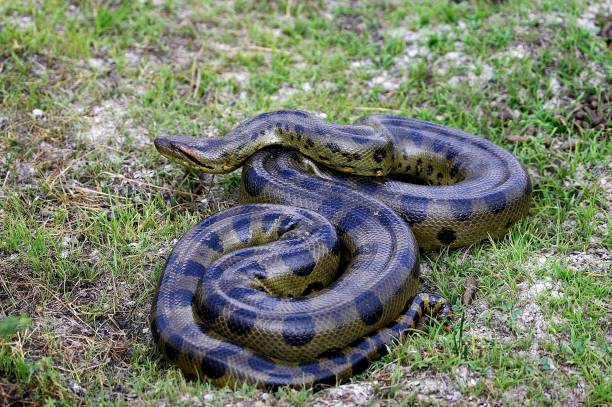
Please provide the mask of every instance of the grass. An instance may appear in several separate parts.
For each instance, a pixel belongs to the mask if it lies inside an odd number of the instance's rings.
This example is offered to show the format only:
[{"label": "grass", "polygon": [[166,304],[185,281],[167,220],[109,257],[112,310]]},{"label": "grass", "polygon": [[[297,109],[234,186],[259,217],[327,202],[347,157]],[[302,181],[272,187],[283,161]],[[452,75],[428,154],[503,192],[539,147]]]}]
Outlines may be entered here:
[{"label": "grass", "polygon": [[[0,404],[231,404],[259,401],[265,404],[458,404],[609,405],[612,401],[609,202],[611,194],[610,159],[610,39],[596,33],[607,16],[585,1],[430,2],[422,1],[372,4],[368,2],[194,2],[27,2],[8,0],[0,4],[0,377]],[[500,241],[482,243],[466,249],[422,254],[423,286],[450,299],[457,319],[451,334],[435,328],[406,337],[390,348],[390,353],[346,385],[318,392],[282,389],[271,395],[248,386],[229,390],[186,379],[153,350],[147,321],[153,290],[174,242],[200,218],[236,203],[239,174],[201,178],[169,163],[155,152],[150,140],[160,134],[220,135],[255,113],[278,108],[300,108],[325,113],[330,121],[349,122],[364,114],[388,113],[430,120],[485,136],[514,153],[533,176],[534,200],[529,217]],[[468,278],[478,280],[475,302],[466,306],[460,301]]]}]

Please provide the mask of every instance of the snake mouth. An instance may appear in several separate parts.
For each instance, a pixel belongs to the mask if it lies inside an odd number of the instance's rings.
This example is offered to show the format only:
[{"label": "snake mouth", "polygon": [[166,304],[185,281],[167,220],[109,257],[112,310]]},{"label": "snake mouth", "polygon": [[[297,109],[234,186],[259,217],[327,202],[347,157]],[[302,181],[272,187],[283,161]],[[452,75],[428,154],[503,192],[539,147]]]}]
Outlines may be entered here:
[{"label": "snake mouth", "polygon": [[173,140],[172,138],[163,136],[154,138],[154,144],[159,153],[168,158],[180,161],[184,164],[199,169],[211,169],[202,163],[198,158],[196,154],[198,151],[183,140]]}]

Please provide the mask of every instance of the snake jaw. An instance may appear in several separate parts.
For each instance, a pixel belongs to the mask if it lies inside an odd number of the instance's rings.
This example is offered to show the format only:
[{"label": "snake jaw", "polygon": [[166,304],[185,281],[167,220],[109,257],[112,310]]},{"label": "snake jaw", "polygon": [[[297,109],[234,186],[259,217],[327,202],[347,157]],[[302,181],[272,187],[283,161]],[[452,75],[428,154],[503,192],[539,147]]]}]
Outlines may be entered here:
[{"label": "snake jaw", "polygon": [[213,172],[217,172],[214,166],[208,165],[203,162],[207,159],[196,143],[196,138],[184,136],[168,137],[161,136],[154,139],[155,146],[159,153],[172,160],[178,161],[187,166],[199,171],[210,173]]}]

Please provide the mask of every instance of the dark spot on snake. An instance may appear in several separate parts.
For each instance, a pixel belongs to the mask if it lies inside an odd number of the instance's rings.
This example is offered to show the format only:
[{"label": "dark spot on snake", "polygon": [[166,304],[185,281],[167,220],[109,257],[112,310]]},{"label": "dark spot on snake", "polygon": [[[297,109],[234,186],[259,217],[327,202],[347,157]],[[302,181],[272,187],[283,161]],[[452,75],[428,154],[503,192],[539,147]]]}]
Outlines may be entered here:
[{"label": "dark spot on snake", "polygon": [[[300,134],[304,133],[304,127],[300,124],[295,124],[294,129],[295,132],[299,134]],[[306,139],[308,143],[309,140],[312,144],[312,141],[309,139]]]},{"label": "dark spot on snake", "polygon": [[411,170],[411,166],[412,165],[408,164],[406,166],[406,171],[410,171]]},{"label": "dark spot on snake", "polygon": [[436,175],[436,176],[439,180],[443,178],[443,174],[440,172],[439,171]]},{"label": "dark spot on snake", "polygon": [[387,156],[387,152],[385,148],[379,148],[373,151],[373,158],[377,163],[381,163],[385,158]]},{"label": "dark spot on snake", "polygon": [[324,129],[319,126],[315,126],[314,131],[317,135],[324,135],[325,133],[325,129]]},{"label": "dark spot on snake", "polygon": [[319,362],[314,361],[312,362],[307,362],[299,365],[299,368],[305,373],[313,375],[315,379],[314,384],[323,384],[336,385],[336,377],[334,373],[330,370],[326,368],[320,366]]},{"label": "dark spot on snake", "polygon": [[192,305],[193,297],[193,293],[191,290],[183,289],[177,289],[173,294],[174,305],[177,307],[189,307]]},{"label": "dark spot on snake", "polygon": [[225,373],[226,369],[224,361],[224,358],[219,358],[220,355],[214,351],[203,355],[202,361],[202,370],[204,374],[212,379],[217,379],[222,377]]},{"label": "dark spot on snake", "polygon": [[401,266],[406,267],[415,266],[416,262],[415,263],[416,257],[416,252],[412,250],[408,249],[403,249],[398,255],[398,260]]},{"label": "dark spot on snake", "polygon": [[449,244],[453,243],[456,239],[456,235],[453,229],[445,227],[438,232],[437,237],[440,242],[444,244]]},{"label": "dark spot on snake", "polygon": [[228,323],[228,327],[232,333],[242,336],[243,335],[248,335],[254,327],[257,316],[255,312],[243,309],[239,309],[232,313],[229,319]]},{"label": "dark spot on snake", "polygon": [[305,117],[309,117],[309,114],[305,112],[298,110],[291,110],[289,112],[296,116],[304,118]]},{"label": "dark spot on snake", "polygon": [[439,153],[443,150],[446,143],[439,139],[435,139],[432,144],[432,148],[435,153]]},{"label": "dark spot on snake", "polygon": [[421,307],[420,303],[417,307],[413,302],[413,304],[405,313],[405,315],[408,321],[412,321],[416,327],[420,319],[420,317],[415,308],[419,308]]},{"label": "dark spot on snake", "polygon": [[[152,322],[152,331],[155,336],[159,337],[159,334],[165,330],[168,326],[169,325],[169,321],[166,315],[160,314],[156,314],[156,315]],[[156,341],[157,343],[157,338]]]},{"label": "dark spot on snake", "polygon": [[308,138],[306,138],[304,142],[306,147],[310,148],[314,148],[315,143],[314,143],[312,139]]},{"label": "dark spot on snake", "polygon": [[450,177],[453,178],[455,178],[457,175],[460,169],[460,164],[456,163],[451,167],[450,173]]},{"label": "dark spot on snake", "polygon": [[412,130],[408,132],[408,136],[413,143],[418,146],[422,144],[423,138],[423,136],[421,132],[416,130]]},{"label": "dark spot on snake", "polygon": [[367,368],[368,364],[368,358],[364,355],[360,353],[353,353],[355,354],[351,354],[349,358],[352,369],[352,373],[355,374],[359,373],[363,371]]},{"label": "dark spot on snake", "polygon": [[315,261],[309,251],[304,249],[295,249],[284,253],[281,253],[281,257],[290,270],[295,274],[299,276],[305,276],[310,274],[313,270],[315,265]]},{"label": "dark spot on snake", "polygon": [[490,211],[494,214],[497,214],[503,211],[506,207],[507,202],[506,197],[504,193],[500,191],[501,192],[496,192],[488,195],[484,197],[485,202]]},{"label": "dark spot on snake", "polygon": [[223,273],[224,269],[218,265],[211,265],[206,271],[204,277],[205,278],[213,280],[220,278]]},{"label": "dark spot on snake", "polygon": [[265,277],[267,273],[265,268],[262,266],[256,261],[251,261],[241,267],[239,271],[244,274],[256,277],[259,276],[263,276]]},{"label": "dark spot on snake", "polygon": [[217,232],[210,232],[202,242],[204,244],[210,249],[216,252],[222,252],[223,248],[221,240]]},{"label": "dark spot on snake", "polygon": [[250,223],[251,221],[249,216],[239,216],[233,224],[233,229],[237,236],[239,240],[243,243],[249,240],[251,235],[250,228]]},{"label": "dark spot on snake", "polygon": [[414,225],[423,222],[427,217],[427,211],[429,203],[429,199],[421,197],[411,196],[402,196],[400,203],[400,207],[403,215],[402,216],[406,221],[410,225]]},{"label": "dark spot on snake", "polygon": [[282,235],[294,229],[296,226],[295,220],[291,217],[287,216],[282,219],[282,220],[279,225],[278,230],[279,235]]},{"label": "dark spot on snake", "polygon": [[336,144],[334,143],[327,143],[326,146],[328,149],[334,153],[337,153],[341,151],[340,147]]},{"label": "dark spot on snake", "polygon": [[292,315],[284,319],[283,334],[283,339],[288,345],[295,346],[303,346],[310,342],[315,337],[315,324],[312,318],[308,315]]},{"label": "dark spot on snake", "polygon": [[300,174],[298,171],[290,168],[283,168],[278,171],[279,176],[286,179],[291,179]]},{"label": "dark spot on snake", "polygon": [[368,178],[363,178],[363,180],[359,183],[354,186],[359,189],[361,191],[368,193],[373,193],[377,191],[381,186],[382,185]]},{"label": "dark spot on snake", "polygon": [[183,344],[183,338],[179,335],[173,335],[168,338],[164,344],[164,350],[167,357],[171,362],[177,362],[179,355],[182,350]]},{"label": "dark spot on snake", "polygon": [[391,226],[394,224],[398,223],[399,221],[396,216],[395,213],[390,210],[386,209],[381,209],[383,210],[379,210],[378,217],[379,220],[383,226]]},{"label": "dark spot on snake", "polygon": [[261,221],[261,225],[264,232],[268,232],[276,222],[279,218],[281,216],[277,213],[266,213],[262,216]]},{"label": "dark spot on snake", "polygon": [[200,278],[204,275],[206,270],[204,266],[198,262],[194,260],[187,260],[181,268],[181,271],[183,275],[194,277],[198,277]]},{"label": "dark spot on snake", "polygon": [[448,202],[452,213],[455,218],[460,221],[465,221],[469,219],[472,215],[472,204],[471,200],[467,199],[452,199]]},{"label": "dark spot on snake", "polygon": [[328,161],[331,160],[327,157],[320,155],[318,155],[318,159],[322,161]]},{"label": "dark spot on snake", "polygon": [[446,154],[446,158],[447,160],[451,160],[455,158],[458,154],[458,150],[451,146],[449,146],[447,151]]},{"label": "dark spot on snake", "polygon": [[325,217],[330,217],[338,213],[338,211],[342,208],[344,204],[342,199],[338,195],[333,197],[329,197],[324,199],[319,208],[318,212]]},{"label": "dark spot on snake", "polygon": [[224,309],[228,304],[224,298],[217,294],[213,294],[204,297],[202,302],[199,307],[199,314],[203,321],[210,323],[214,323],[221,315]]},{"label": "dark spot on snake", "polygon": [[327,359],[333,363],[337,365],[342,365],[346,363],[347,359],[346,355],[342,352],[342,350],[335,348],[331,349],[320,354],[319,354],[317,358],[322,359]]},{"label": "dark spot on snake", "polygon": [[234,256],[238,257],[239,258],[244,258],[251,257],[255,252],[256,251],[255,248],[245,248],[247,249],[242,249],[238,251],[234,252]]},{"label": "dark spot on snake", "polygon": [[321,282],[316,282],[310,283],[303,292],[301,296],[305,296],[309,295],[314,292],[318,291],[324,288],[324,284]]},{"label": "dark spot on snake", "polygon": [[255,355],[250,357],[247,361],[248,365],[254,370],[263,372],[270,371],[274,369],[276,365],[272,360],[266,357],[262,356]]},{"label": "dark spot on snake", "polygon": [[362,321],[368,326],[373,325],[378,322],[381,317],[383,312],[383,308],[382,304],[378,298],[374,293],[370,291],[366,291],[357,297],[355,301],[356,308],[359,315]]},{"label": "dark spot on snake", "polygon": [[371,214],[371,209],[367,207],[363,206],[356,206],[349,211],[339,222],[337,226],[341,232],[347,232],[357,227],[363,223]]},{"label": "dark spot on snake", "polygon": [[352,141],[358,144],[362,145],[368,143],[369,139],[366,137],[359,135],[353,135],[352,137]]},{"label": "dark spot on snake", "polygon": [[314,177],[308,177],[303,180],[302,185],[306,190],[315,191],[319,189],[323,186],[326,185],[318,179]]},{"label": "dark spot on snake", "polygon": [[433,167],[430,163],[427,167],[427,175],[432,175],[433,171]]},{"label": "dark spot on snake", "polygon": [[245,190],[250,196],[255,197],[259,196],[268,182],[265,178],[257,174],[256,170],[249,166],[243,173],[244,176],[243,179]]}]

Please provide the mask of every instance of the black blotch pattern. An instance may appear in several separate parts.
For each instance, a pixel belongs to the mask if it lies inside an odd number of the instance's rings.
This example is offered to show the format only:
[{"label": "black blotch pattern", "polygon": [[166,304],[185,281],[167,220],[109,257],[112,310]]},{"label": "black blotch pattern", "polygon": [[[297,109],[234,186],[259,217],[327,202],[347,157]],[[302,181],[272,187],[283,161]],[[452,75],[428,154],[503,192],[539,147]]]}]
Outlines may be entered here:
[{"label": "black blotch pattern", "polygon": [[336,144],[334,143],[327,143],[326,146],[328,149],[334,153],[337,153],[341,151],[340,147]]},{"label": "black blotch pattern", "polygon": [[373,151],[373,158],[377,163],[381,163],[385,158],[387,156],[387,152],[385,148],[379,148]]},{"label": "black blotch pattern", "polygon": [[325,184],[318,179],[314,177],[308,177],[302,182],[302,186],[306,189],[311,191],[320,189],[320,188],[324,186]]},{"label": "black blotch pattern", "polygon": [[352,230],[360,225],[369,217],[371,213],[371,209],[367,207],[363,206],[356,206],[349,211],[340,221],[338,224],[338,229],[342,232],[346,232]]},{"label": "black blotch pattern", "polygon": [[178,289],[173,293],[173,297],[174,303],[177,307],[186,307],[191,306],[193,299],[193,293],[191,290],[183,289]]},{"label": "black blotch pattern", "polygon": [[465,221],[469,219],[472,215],[472,202],[468,199],[453,199],[449,201],[450,208],[453,215],[457,220],[461,221]]},{"label": "black blotch pattern", "polygon": [[315,261],[309,251],[303,249],[301,250],[293,250],[281,254],[281,257],[290,270],[295,274],[299,276],[305,276],[310,274],[313,270],[315,265]]},{"label": "black blotch pattern", "polygon": [[440,153],[444,148],[446,143],[439,139],[435,139],[432,144],[432,148],[435,153]]},{"label": "black blotch pattern", "polygon": [[181,353],[183,344],[183,338],[178,335],[171,335],[165,343],[164,350],[166,355],[171,362],[176,362],[180,353]]},{"label": "black blotch pattern", "polygon": [[310,283],[306,288],[302,294],[302,296],[306,296],[311,294],[312,293],[320,290],[324,288],[324,284],[321,282],[317,281],[317,282]]},{"label": "black blotch pattern", "polygon": [[216,232],[212,232],[207,235],[207,237],[201,242],[204,244],[209,248],[214,251],[218,252],[222,252],[223,248],[221,240],[219,236]]},{"label": "black blotch pattern", "polygon": [[273,370],[276,367],[273,361],[267,357],[254,355],[249,358],[247,362],[251,368],[255,370],[265,372]]},{"label": "black blotch pattern", "polygon": [[206,270],[205,267],[198,262],[193,260],[187,260],[184,265],[181,269],[183,274],[189,276],[195,277],[199,277],[201,278],[204,274]]},{"label": "black blotch pattern", "polygon": [[220,378],[224,375],[226,370],[225,363],[222,363],[225,359],[222,355],[217,352],[213,351],[203,356],[201,364],[202,366],[202,370],[208,377],[212,379],[216,379]]},{"label": "black blotch pattern", "polygon": [[487,195],[484,199],[487,206],[492,213],[497,214],[503,211],[506,207],[507,202],[506,197],[502,191]]},{"label": "black blotch pattern", "polygon": [[361,319],[367,326],[373,325],[379,321],[383,313],[383,308],[382,304],[378,298],[372,291],[367,291],[360,295],[359,295],[355,301],[356,308]]},{"label": "black blotch pattern", "polygon": [[335,214],[342,208],[344,204],[342,200],[338,195],[338,197],[334,196],[335,197],[330,197],[325,199],[321,204],[318,210],[319,213],[324,216],[327,217],[333,216]]},{"label": "black blotch pattern", "polygon": [[450,174],[449,172],[451,178],[455,178],[459,172],[460,168],[460,165],[456,163],[451,167]]},{"label": "black blotch pattern", "polygon": [[251,220],[249,216],[239,216],[233,224],[233,228],[239,239],[243,243],[249,240],[250,236],[251,236],[250,231],[250,226]]},{"label": "black blotch pattern", "polygon": [[234,299],[239,300],[254,294],[258,291],[252,288],[244,287],[232,287],[228,293],[228,296]]},{"label": "black blotch pattern", "polygon": [[283,340],[289,345],[299,347],[307,344],[315,337],[315,324],[312,318],[308,315],[292,315],[284,319],[283,334]]},{"label": "black blotch pattern", "polygon": [[361,354],[362,353],[355,353],[350,356],[350,363],[352,367],[352,373],[355,374],[359,373],[365,370],[368,366],[368,360],[366,356]]},{"label": "black blotch pattern", "polygon": [[251,196],[255,197],[259,196],[267,184],[269,182],[263,177],[258,175],[256,171],[252,167],[248,167],[243,173],[243,182],[246,192]]},{"label": "black blotch pattern", "polygon": [[429,203],[429,199],[421,197],[407,196],[401,197],[400,205],[402,212],[402,216],[406,221],[410,225],[414,225],[423,222],[427,217],[427,210]]},{"label": "black blotch pattern", "polygon": [[252,330],[254,326],[257,317],[255,313],[251,311],[243,309],[239,309],[231,314],[230,318],[228,322],[228,327],[232,333],[236,334],[241,336],[249,334]]},{"label": "black blotch pattern", "polygon": [[438,232],[437,237],[440,242],[444,244],[449,244],[453,243],[456,239],[456,235],[453,229],[445,227],[446,228],[443,228]]},{"label": "black blotch pattern", "polygon": [[199,308],[199,314],[203,321],[210,323],[214,323],[221,315],[224,309],[227,305],[226,299],[217,294],[212,294],[214,295],[205,296]]},{"label": "black blotch pattern", "polygon": [[346,363],[347,359],[346,355],[342,352],[342,350],[335,348],[333,348],[318,355],[318,358],[324,358],[329,360],[335,364],[338,365],[342,365]]}]

